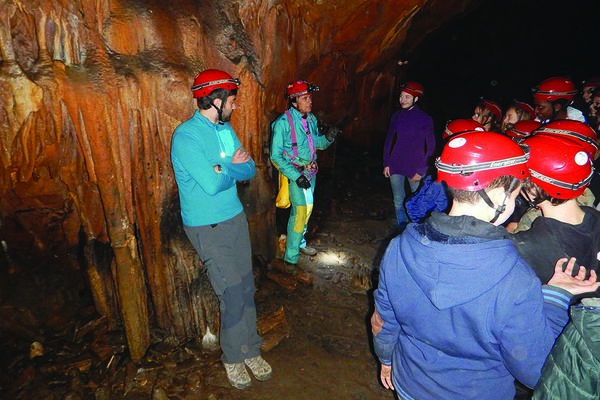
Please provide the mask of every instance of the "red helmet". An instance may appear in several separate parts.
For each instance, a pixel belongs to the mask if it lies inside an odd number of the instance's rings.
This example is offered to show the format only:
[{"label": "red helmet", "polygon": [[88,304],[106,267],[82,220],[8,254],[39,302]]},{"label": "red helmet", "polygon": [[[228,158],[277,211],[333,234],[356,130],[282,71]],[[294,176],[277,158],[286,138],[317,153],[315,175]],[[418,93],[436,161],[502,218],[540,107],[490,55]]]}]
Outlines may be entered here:
[{"label": "red helmet", "polygon": [[521,180],[529,176],[529,171],[527,167],[527,155],[523,148],[509,138],[501,134],[490,132],[468,132],[451,138],[445,146],[441,155],[436,161],[436,166],[438,170],[438,181],[445,181],[450,188],[468,191],[478,191],[486,188],[493,181],[499,177],[509,175]]},{"label": "red helmet", "polygon": [[565,99],[569,101],[572,101],[577,93],[574,85],[572,81],[568,79],[559,77],[552,77],[554,78],[549,78],[541,82],[537,87],[533,89],[533,97],[540,100],[543,100],[552,102],[559,99]]},{"label": "red helmet", "polygon": [[534,120],[536,117],[535,111],[533,107],[527,103],[514,100],[514,104],[528,114],[531,120]]},{"label": "red helmet", "polygon": [[519,138],[523,138],[528,136],[532,134],[532,132],[539,128],[541,126],[541,122],[533,120],[521,120],[516,123],[510,128],[506,130],[506,135],[510,137]]},{"label": "red helmet", "polygon": [[502,112],[500,106],[495,102],[483,99],[481,101],[484,106],[492,112],[495,117],[496,121],[500,121],[502,117]]},{"label": "red helmet", "polygon": [[593,171],[592,162],[589,155],[581,144],[565,137],[549,135],[533,135],[522,142],[529,147],[530,155],[528,163],[531,176],[531,181],[546,191],[551,197],[559,199],[573,199],[582,194],[591,180]]},{"label": "red helmet", "polygon": [[237,78],[232,78],[232,76],[223,71],[215,69],[208,69],[199,73],[195,79],[192,88],[191,88],[194,98],[204,97],[209,95],[213,90],[220,88],[228,90],[233,90],[238,89],[241,81]]},{"label": "red helmet", "polygon": [[285,96],[287,100],[288,99],[296,98],[312,93],[319,91],[319,87],[304,80],[298,80],[289,83],[287,87]]},{"label": "red helmet", "polygon": [[581,86],[585,88],[585,87],[589,87],[596,88],[600,87],[600,77],[594,77],[583,81]]},{"label": "red helmet", "polygon": [[571,120],[556,120],[543,125],[534,132],[535,135],[542,134],[567,137],[572,140],[575,140],[583,146],[585,150],[590,156],[593,159],[599,148],[595,131],[586,124],[579,121]]},{"label": "red helmet", "polygon": [[444,139],[449,137],[455,135],[472,131],[485,131],[484,127],[479,123],[471,119],[455,119],[457,120],[448,121],[442,134]]},{"label": "red helmet", "polygon": [[415,97],[422,97],[424,94],[424,89],[422,85],[416,82],[414,82],[408,81],[410,82],[406,82],[400,86],[400,90],[401,92],[405,92]]}]

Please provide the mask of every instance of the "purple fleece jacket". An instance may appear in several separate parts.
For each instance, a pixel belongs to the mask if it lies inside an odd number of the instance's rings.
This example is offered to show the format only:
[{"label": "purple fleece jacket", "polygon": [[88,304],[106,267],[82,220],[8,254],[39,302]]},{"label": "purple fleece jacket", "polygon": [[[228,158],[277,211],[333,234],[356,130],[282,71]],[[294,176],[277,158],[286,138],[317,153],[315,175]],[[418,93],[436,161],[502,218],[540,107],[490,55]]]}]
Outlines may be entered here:
[{"label": "purple fleece jacket", "polygon": [[418,107],[414,106],[406,110],[400,110],[394,113],[391,118],[384,146],[383,165],[390,168],[390,175],[398,174],[411,178],[417,173],[424,175],[428,166],[428,161],[435,150],[435,141],[432,118]]}]

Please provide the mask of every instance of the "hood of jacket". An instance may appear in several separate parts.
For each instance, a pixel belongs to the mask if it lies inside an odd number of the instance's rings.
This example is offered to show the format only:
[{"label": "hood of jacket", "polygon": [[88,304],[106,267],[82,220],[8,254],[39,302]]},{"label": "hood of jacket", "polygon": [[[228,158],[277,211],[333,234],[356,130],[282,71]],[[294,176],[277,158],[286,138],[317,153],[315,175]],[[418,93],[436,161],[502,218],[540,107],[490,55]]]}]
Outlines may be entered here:
[{"label": "hood of jacket", "polygon": [[[511,271],[521,260],[505,228],[496,226],[469,216],[450,216],[440,213],[434,213],[423,224],[410,224],[399,242],[400,256],[407,267],[409,274],[430,301],[439,309],[445,309],[469,302],[491,289]],[[469,287],[468,291],[463,288]]]}]

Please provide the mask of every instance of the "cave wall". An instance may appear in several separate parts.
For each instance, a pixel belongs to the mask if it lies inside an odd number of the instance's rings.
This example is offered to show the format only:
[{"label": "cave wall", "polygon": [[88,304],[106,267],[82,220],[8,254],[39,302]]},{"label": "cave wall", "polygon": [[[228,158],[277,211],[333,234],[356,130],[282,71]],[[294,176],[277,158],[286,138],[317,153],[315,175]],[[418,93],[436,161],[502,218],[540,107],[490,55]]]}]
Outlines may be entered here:
[{"label": "cave wall", "polygon": [[341,140],[369,148],[373,135],[385,133],[397,77],[396,57],[409,31],[412,38],[421,37],[470,5],[468,0],[331,0],[258,1],[210,0],[5,0],[0,3],[0,88],[2,95],[0,114],[0,239],[5,243],[4,266],[8,261],[22,268],[42,258],[58,259],[74,271],[85,271],[98,313],[108,316],[112,326],[124,326],[133,360],[139,360],[147,349],[152,324],[171,332],[183,342],[204,333],[211,318],[201,291],[207,281],[192,249],[182,233],[176,187],[169,160],[170,140],[174,128],[193,113],[194,103],[189,89],[196,73],[205,68],[220,68],[242,80],[232,124],[256,162],[257,177],[239,188],[249,220],[254,254],[268,259],[274,255],[274,190],[268,157],[269,123],[287,107],[283,95],[287,82],[301,77],[316,83],[322,88],[314,97],[314,109],[325,121],[343,128]]}]

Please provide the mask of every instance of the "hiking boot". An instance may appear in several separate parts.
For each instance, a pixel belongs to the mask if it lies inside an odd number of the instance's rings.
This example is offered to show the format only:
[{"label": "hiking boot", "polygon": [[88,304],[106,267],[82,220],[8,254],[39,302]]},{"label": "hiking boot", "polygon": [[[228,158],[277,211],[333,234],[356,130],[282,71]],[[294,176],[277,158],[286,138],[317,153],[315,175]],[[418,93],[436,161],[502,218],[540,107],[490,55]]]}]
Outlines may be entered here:
[{"label": "hiking boot", "polygon": [[256,379],[260,381],[266,381],[270,379],[272,375],[272,368],[260,355],[255,357],[244,360],[245,365],[249,368]]},{"label": "hiking boot", "polygon": [[239,389],[243,389],[247,388],[251,386],[251,380],[249,375],[245,367],[244,363],[233,363],[231,364],[227,363],[223,363],[226,371],[229,382],[233,387]]},{"label": "hiking boot", "polygon": [[309,256],[314,256],[317,254],[317,250],[314,248],[307,246],[299,249],[302,254]]}]

